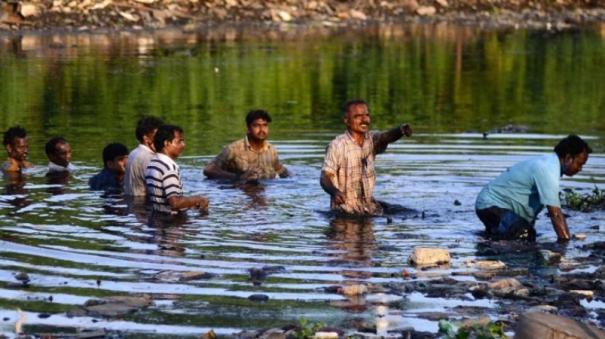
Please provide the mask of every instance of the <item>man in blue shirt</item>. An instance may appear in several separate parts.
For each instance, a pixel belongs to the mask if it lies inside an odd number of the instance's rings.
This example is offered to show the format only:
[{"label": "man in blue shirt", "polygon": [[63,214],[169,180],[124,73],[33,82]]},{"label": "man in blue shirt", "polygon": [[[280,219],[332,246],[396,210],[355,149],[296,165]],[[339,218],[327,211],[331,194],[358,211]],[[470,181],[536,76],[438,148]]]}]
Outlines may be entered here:
[{"label": "man in blue shirt", "polygon": [[566,241],[570,239],[570,232],[564,216],[561,210],[559,196],[559,182],[562,175],[572,176],[578,173],[586,162],[592,150],[586,142],[576,135],[569,135],[558,143],[554,149],[554,153],[523,161],[515,165],[490,182],[478,195],[476,203],[476,212],[480,220],[484,223],[488,237],[495,240],[513,240],[518,239],[534,241],[536,236],[534,226],[537,214],[546,206],[559,241]]},{"label": "man in blue shirt", "polygon": [[103,150],[103,158],[104,166],[103,170],[89,179],[89,185],[91,190],[101,190],[113,193],[121,192],[125,170],[129,152],[126,146],[120,143],[109,143]]}]

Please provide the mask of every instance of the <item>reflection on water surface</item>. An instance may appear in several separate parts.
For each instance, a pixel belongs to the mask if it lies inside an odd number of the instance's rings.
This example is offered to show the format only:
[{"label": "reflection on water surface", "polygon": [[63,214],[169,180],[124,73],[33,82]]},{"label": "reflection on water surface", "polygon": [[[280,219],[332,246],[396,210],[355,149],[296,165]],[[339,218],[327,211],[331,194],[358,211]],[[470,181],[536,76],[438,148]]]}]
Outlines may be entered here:
[{"label": "reflection on water surface", "polygon": [[[604,182],[605,163],[602,152],[603,94],[597,89],[604,79],[603,60],[604,39],[591,31],[556,34],[539,32],[481,33],[469,29],[409,28],[392,29],[392,34],[372,32],[367,35],[349,33],[305,39],[266,40],[214,38],[194,33],[169,40],[140,33],[110,38],[102,36],[43,36],[3,39],[0,56],[0,105],[2,129],[19,122],[30,131],[31,159],[39,165],[22,178],[3,178],[0,202],[0,318],[0,333],[12,333],[23,316],[25,333],[43,332],[53,325],[133,331],[137,333],[198,336],[211,328],[218,334],[230,334],[252,328],[279,327],[304,318],[348,329],[373,326],[381,334],[410,327],[435,332],[438,325],[423,313],[445,312],[454,317],[485,314],[506,319],[508,310],[498,300],[476,299],[470,295],[449,297],[404,291],[402,270],[409,272],[409,281],[425,281],[442,275],[463,282],[475,282],[464,263],[466,259],[495,257],[478,244],[482,227],[474,214],[474,197],[488,180],[512,164],[530,156],[549,151],[561,136],[573,131],[587,136],[596,150],[579,176],[563,180],[563,186],[587,190]],[[100,152],[105,142],[120,141],[134,147],[133,127],[137,117],[149,112],[186,127],[187,154],[180,161],[186,191],[211,197],[210,215],[202,216],[193,212],[180,221],[149,224],[146,211],[116,197],[105,197],[87,190],[87,179],[100,168]],[[386,128],[403,120],[412,123],[417,133],[412,139],[396,143],[377,159],[377,198],[413,209],[413,213],[363,220],[334,219],[325,213],[330,202],[317,183],[325,146],[343,128],[337,108],[344,98],[367,97],[373,112],[375,128]],[[244,135],[243,114],[251,107],[263,107],[273,113],[272,139],[294,177],[250,186],[237,186],[203,180],[200,169],[225,143]],[[115,319],[90,316],[69,317],[65,314],[92,297],[151,294],[154,304],[147,309]],[[46,178],[42,146],[48,136],[63,133],[73,146],[77,170],[68,178]],[[425,271],[408,268],[407,259],[414,246],[448,247],[454,259],[451,267]],[[515,269],[527,269],[543,277],[561,273],[534,260],[534,248],[496,257]],[[604,240],[599,227],[605,217],[601,211],[588,214],[569,212],[572,231],[588,234],[589,242]],[[541,217],[537,225],[539,246],[552,246],[555,236],[546,217]],[[368,295],[343,297],[330,287],[356,284],[369,285]],[[529,132],[521,134],[477,134],[510,123],[527,125]],[[564,255],[571,260],[588,255],[579,241],[568,244]],[[15,272],[28,272],[29,287],[16,285]],[[247,299],[254,293],[270,297],[265,303]],[[38,313],[51,313],[49,318],[39,318]]]}]

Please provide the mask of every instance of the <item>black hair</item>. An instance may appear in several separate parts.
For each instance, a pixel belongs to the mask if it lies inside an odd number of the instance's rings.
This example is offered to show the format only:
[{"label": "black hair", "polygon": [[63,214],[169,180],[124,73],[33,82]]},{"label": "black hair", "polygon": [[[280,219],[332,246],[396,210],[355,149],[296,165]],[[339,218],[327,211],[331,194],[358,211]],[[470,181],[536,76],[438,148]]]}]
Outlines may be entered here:
[{"label": "black hair", "polygon": [[111,143],[107,145],[106,145],[104,149],[103,150],[103,162],[105,167],[107,167],[107,163],[114,160],[118,157],[124,156],[129,154],[129,152],[126,146],[120,143]]},{"label": "black hair", "polygon": [[18,125],[16,126],[10,127],[9,129],[4,132],[3,145],[11,145],[13,144],[15,139],[20,138],[26,138],[27,134],[26,130],[22,127]]},{"label": "black hair", "polygon": [[352,106],[363,105],[367,106],[367,102],[361,99],[353,99],[355,100],[350,100],[346,102],[342,105],[342,111],[343,115],[346,115],[349,111]]},{"label": "black hair", "polygon": [[592,148],[582,139],[578,136],[572,134],[561,140],[559,142],[554,148],[554,152],[558,155],[559,158],[563,158],[567,155],[574,157],[580,154],[585,151],[588,155],[593,152]]},{"label": "black hair", "polygon": [[249,128],[254,121],[258,119],[262,119],[270,123],[272,120],[268,112],[264,110],[260,109],[256,109],[258,110],[252,110],[247,113],[246,118],[246,124]]},{"label": "black hair", "polygon": [[157,152],[161,152],[164,147],[164,143],[167,141],[171,142],[174,138],[176,132],[183,134],[183,130],[181,127],[174,125],[161,125],[158,129],[155,135],[154,140],[154,145]]},{"label": "black hair", "polygon": [[60,136],[51,138],[46,144],[45,147],[45,152],[47,156],[50,156],[56,154],[56,147],[58,144],[67,143],[67,141],[64,137]]},{"label": "black hair", "polygon": [[137,126],[135,132],[136,137],[139,142],[143,142],[143,137],[149,133],[155,130],[164,124],[163,120],[159,118],[152,116],[147,116],[142,118],[137,122]]}]

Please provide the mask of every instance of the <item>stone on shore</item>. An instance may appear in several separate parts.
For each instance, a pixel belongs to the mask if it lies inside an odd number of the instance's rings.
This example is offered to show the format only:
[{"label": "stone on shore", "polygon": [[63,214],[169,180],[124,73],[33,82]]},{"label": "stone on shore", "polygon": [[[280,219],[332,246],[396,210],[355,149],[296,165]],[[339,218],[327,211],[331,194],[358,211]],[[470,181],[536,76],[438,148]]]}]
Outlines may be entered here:
[{"label": "stone on shore", "polygon": [[436,8],[432,6],[421,6],[416,9],[416,14],[418,14],[420,16],[432,16],[436,14]]},{"label": "stone on shore", "polygon": [[439,248],[430,248],[416,247],[413,252],[409,259],[409,263],[418,266],[436,266],[442,264],[449,264],[451,260],[450,254],[447,249]]},{"label": "stone on shore", "polygon": [[150,295],[144,295],[142,296],[115,296],[102,299],[91,299],[87,301],[81,309],[71,312],[74,315],[80,315],[82,310],[85,315],[94,316],[99,316],[112,317],[119,316],[134,312],[137,310],[150,306],[152,302]]},{"label": "stone on shore", "polygon": [[556,338],[561,339],[582,338],[589,339],[605,338],[605,332],[594,326],[582,323],[562,316],[538,312],[527,312],[521,316],[516,326],[514,339]]},{"label": "stone on shore", "polygon": [[19,7],[19,14],[24,18],[36,17],[40,15],[40,10],[38,6],[34,4],[26,2],[27,3],[21,3]]}]

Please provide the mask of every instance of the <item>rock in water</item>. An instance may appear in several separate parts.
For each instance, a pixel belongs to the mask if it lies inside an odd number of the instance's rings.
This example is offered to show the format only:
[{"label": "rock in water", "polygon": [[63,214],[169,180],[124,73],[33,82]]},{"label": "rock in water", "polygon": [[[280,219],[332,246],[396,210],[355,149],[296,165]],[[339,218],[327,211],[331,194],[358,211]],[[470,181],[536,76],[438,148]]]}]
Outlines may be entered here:
[{"label": "rock in water", "polygon": [[521,316],[516,326],[514,339],[556,338],[582,338],[590,339],[605,338],[605,332],[594,326],[582,323],[566,317],[540,312],[528,312]]},{"label": "rock in water", "polygon": [[448,250],[441,248],[430,248],[416,247],[413,252],[409,259],[409,263],[418,266],[434,266],[442,264],[446,264],[450,262],[451,258]]}]

